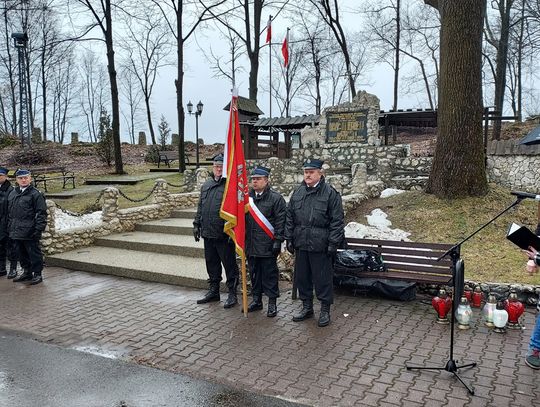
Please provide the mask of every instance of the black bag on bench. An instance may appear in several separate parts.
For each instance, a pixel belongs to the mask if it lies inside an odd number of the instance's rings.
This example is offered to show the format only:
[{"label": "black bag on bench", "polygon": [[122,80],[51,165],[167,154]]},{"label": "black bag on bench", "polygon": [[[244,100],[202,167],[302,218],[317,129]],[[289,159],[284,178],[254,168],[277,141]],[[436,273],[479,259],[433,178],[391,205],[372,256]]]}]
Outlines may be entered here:
[{"label": "black bag on bench", "polygon": [[339,251],[336,257],[334,265],[334,273],[353,276],[361,276],[362,272],[386,272],[386,265],[384,264],[382,256],[377,252],[373,250],[346,250],[342,251]]},{"label": "black bag on bench", "polygon": [[[416,284],[412,282],[384,279],[384,273],[387,269],[382,257],[379,253],[373,250],[347,250],[338,252],[334,266],[334,285],[339,286],[353,288],[353,295],[367,295],[383,297],[403,301],[410,301],[416,299]],[[380,272],[380,278],[367,278],[362,276],[362,272]]]}]

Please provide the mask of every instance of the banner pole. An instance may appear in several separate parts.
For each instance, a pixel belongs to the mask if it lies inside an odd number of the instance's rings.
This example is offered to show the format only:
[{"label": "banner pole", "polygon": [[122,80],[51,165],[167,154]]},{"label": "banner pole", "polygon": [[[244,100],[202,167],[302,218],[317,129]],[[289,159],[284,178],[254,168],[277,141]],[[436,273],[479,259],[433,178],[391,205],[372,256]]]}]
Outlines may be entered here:
[{"label": "banner pole", "polygon": [[245,255],[241,255],[241,263],[242,285],[242,300],[244,316],[247,318],[248,317],[247,302],[247,277],[246,268]]}]

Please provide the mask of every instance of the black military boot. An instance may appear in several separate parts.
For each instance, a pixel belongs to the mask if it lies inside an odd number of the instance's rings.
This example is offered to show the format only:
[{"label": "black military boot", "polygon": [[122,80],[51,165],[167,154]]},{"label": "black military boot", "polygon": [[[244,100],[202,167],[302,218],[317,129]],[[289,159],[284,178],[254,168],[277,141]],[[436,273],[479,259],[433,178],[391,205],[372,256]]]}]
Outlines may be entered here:
[{"label": "black military boot", "polygon": [[236,290],[236,288],[232,289],[229,289],[229,291],[227,299],[224,304],[224,308],[227,309],[232,307],[236,305],[238,302]]},{"label": "black military boot", "polygon": [[43,279],[41,274],[35,274],[31,280],[30,279],[29,285],[35,285],[40,283],[44,280]]},{"label": "black military boot", "polygon": [[269,298],[267,314],[267,317],[274,317],[277,315],[277,311],[276,298]]},{"label": "black military boot", "polygon": [[256,311],[261,310],[263,309],[262,296],[263,295],[254,295],[253,298],[252,302],[248,305],[248,312],[252,312]]},{"label": "black military boot", "polygon": [[10,269],[8,274],[7,277],[9,279],[15,278],[17,275],[17,261],[13,261],[11,262],[10,263]]},{"label": "black military boot", "polygon": [[309,300],[303,300],[303,306],[299,313],[298,314],[293,316],[292,320],[295,322],[303,321],[314,316],[313,308],[313,300],[311,299]]},{"label": "black military boot", "polygon": [[22,282],[32,280],[33,276],[32,277],[32,273],[25,269],[23,269],[23,273],[13,279],[13,282]]},{"label": "black military boot", "polygon": [[320,327],[324,327],[330,324],[330,304],[326,303],[321,303],[321,308],[318,322],[318,326]]},{"label": "black military boot", "polygon": [[220,301],[219,283],[210,283],[209,291],[208,291],[202,299],[197,300],[197,304],[204,304],[210,302],[215,302]]}]

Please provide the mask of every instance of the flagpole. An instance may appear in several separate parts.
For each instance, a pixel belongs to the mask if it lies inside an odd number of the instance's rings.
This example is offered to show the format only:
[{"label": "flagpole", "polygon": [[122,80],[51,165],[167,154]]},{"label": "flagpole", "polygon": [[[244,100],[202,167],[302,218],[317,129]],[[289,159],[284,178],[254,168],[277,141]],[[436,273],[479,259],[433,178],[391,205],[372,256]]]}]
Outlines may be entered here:
[{"label": "flagpole", "polygon": [[[289,97],[290,99],[289,79],[289,60],[286,67],[286,96],[287,100],[286,111],[286,116],[289,117],[290,107],[290,102]],[[289,32],[290,28],[288,26],[286,35],[287,41],[287,51],[289,55],[290,53],[289,51],[290,47],[289,40]]]},{"label": "flagpole", "polygon": [[246,277],[247,279],[246,266],[245,256],[244,253],[241,257],[241,264],[242,286],[242,294],[243,312],[245,317],[247,318],[248,316],[247,292],[247,284]]},{"label": "flagpole", "polygon": [[[269,117],[272,118],[272,94],[271,96],[272,88],[272,73],[271,52],[271,44],[272,46],[271,34],[266,36],[270,39],[268,43],[269,47]],[[272,17],[270,14],[269,19],[269,24],[267,28],[268,31],[269,27],[271,27],[271,21]]]}]

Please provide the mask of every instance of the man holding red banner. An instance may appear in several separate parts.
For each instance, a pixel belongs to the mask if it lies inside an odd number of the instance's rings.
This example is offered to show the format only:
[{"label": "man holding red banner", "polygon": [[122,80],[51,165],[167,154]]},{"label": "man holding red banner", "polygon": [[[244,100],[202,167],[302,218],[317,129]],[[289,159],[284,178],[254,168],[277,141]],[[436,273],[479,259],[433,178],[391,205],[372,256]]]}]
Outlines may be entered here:
[{"label": "man holding red banner", "polygon": [[220,216],[220,210],[226,182],[222,176],[224,155],[219,154],[213,158],[213,177],[206,181],[202,186],[196,215],[193,224],[193,233],[196,242],[203,236],[206,266],[209,279],[209,289],[203,298],[197,300],[197,305],[221,300],[219,288],[222,277],[222,263],[225,270],[227,279],[226,284],[230,292],[223,308],[230,308],[237,304],[237,289],[239,278],[239,273],[235,253],[235,243],[224,231],[225,222]]},{"label": "man holding red banner", "polygon": [[246,216],[246,251],[251,278],[253,299],[248,308],[248,313],[263,309],[262,297],[263,293],[269,298],[267,316],[272,317],[277,316],[277,306],[276,301],[279,296],[279,288],[278,284],[279,274],[276,259],[281,250],[281,245],[284,240],[284,233],[286,206],[284,198],[277,192],[270,188],[268,179],[271,169],[259,166],[251,171],[252,188],[249,194],[249,212]]}]

